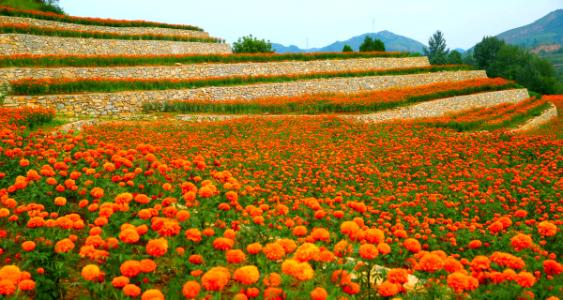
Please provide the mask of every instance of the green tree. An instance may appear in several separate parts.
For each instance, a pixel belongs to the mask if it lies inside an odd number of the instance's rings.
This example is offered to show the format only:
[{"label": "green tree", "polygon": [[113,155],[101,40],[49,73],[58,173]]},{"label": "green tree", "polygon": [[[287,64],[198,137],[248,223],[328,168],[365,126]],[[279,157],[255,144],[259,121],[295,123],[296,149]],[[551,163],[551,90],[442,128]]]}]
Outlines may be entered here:
[{"label": "green tree", "polygon": [[60,6],[58,0],[0,0],[0,5],[13,7],[18,9],[31,10],[36,10],[55,13],[64,14],[64,12]]},{"label": "green tree", "polygon": [[475,60],[477,67],[481,69],[488,69],[492,62],[495,61],[497,55],[500,50],[505,44],[505,42],[495,37],[487,37],[487,36],[482,39],[483,40],[474,47],[473,56]]},{"label": "green tree", "polygon": [[353,52],[353,50],[351,46],[347,44],[345,46],[344,44],[344,48],[343,46],[342,52]]},{"label": "green tree", "polygon": [[463,62],[462,54],[458,51],[456,50],[452,50],[448,55],[448,64],[462,64]]},{"label": "green tree", "polygon": [[233,45],[233,53],[272,53],[273,51],[272,46],[270,42],[263,39],[259,39],[251,35],[250,35],[239,38]]},{"label": "green tree", "polygon": [[556,71],[550,62],[534,54],[523,48],[512,45],[504,44],[495,56],[494,60],[490,61],[489,66],[486,70],[489,77],[501,77],[516,81],[532,91],[547,94],[551,94],[556,92],[558,81]]},{"label": "green tree", "polygon": [[385,51],[385,46],[383,42],[379,39],[374,40],[371,36],[366,36],[363,42],[360,46],[359,50],[361,51],[359,52],[368,52],[381,51]]},{"label": "green tree", "polygon": [[448,61],[448,55],[449,49],[447,49],[446,41],[442,32],[438,30],[430,38],[428,42],[429,46],[428,48],[424,47],[424,54],[428,57],[431,64],[446,64]]}]

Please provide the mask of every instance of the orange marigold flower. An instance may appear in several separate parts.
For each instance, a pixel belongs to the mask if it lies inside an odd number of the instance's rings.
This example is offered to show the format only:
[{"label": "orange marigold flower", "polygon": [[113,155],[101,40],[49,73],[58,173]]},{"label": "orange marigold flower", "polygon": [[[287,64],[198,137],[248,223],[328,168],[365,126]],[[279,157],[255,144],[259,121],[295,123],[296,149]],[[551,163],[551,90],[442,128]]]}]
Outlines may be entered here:
[{"label": "orange marigold flower", "polygon": [[477,249],[481,247],[482,246],[482,242],[479,240],[472,240],[468,245],[469,248],[472,249]]},{"label": "orange marigold flower", "polygon": [[531,287],[535,284],[536,280],[536,279],[532,273],[523,271],[517,274],[516,281],[521,287],[527,288]]},{"label": "orange marigold flower", "polygon": [[388,273],[387,274],[387,280],[392,283],[396,283],[401,284],[408,282],[408,273],[405,269],[399,268],[393,268],[395,269],[390,269]]},{"label": "orange marigold flower", "polygon": [[380,254],[385,255],[391,253],[391,247],[386,243],[382,243],[378,244],[377,248]]},{"label": "orange marigold flower", "polygon": [[231,249],[226,252],[226,259],[228,263],[235,264],[241,263],[245,261],[246,260],[246,256],[242,250],[238,249]]},{"label": "orange marigold flower", "polygon": [[262,245],[259,243],[251,243],[253,244],[249,244],[246,249],[249,254],[257,254],[261,252],[262,250]]},{"label": "orange marigold flower", "polygon": [[213,242],[213,247],[218,250],[225,251],[231,249],[234,245],[234,240],[233,240],[229,238],[221,237],[217,237]]},{"label": "orange marigold flower", "polygon": [[141,300],[164,300],[165,298],[161,291],[157,289],[149,289],[142,293]]},{"label": "orange marigold flower", "polygon": [[34,250],[36,246],[36,243],[32,241],[26,241],[22,243],[21,246],[24,251],[29,252]]},{"label": "orange marigold flower", "polygon": [[112,286],[116,288],[122,288],[128,284],[129,284],[129,278],[125,276],[119,276],[112,279]]},{"label": "orange marigold flower", "polygon": [[306,235],[308,230],[307,229],[305,226],[300,225],[293,228],[293,234],[296,236],[301,237]]},{"label": "orange marigold flower", "polygon": [[202,264],[203,262],[203,257],[200,255],[194,254],[189,257],[188,261],[193,264]]},{"label": "orange marigold flower", "polygon": [[286,253],[283,247],[277,243],[269,243],[264,246],[262,250],[266,257],[270,260],[275,261],[279,260],[284,257]]},{"label": "orange marigold flower", "polygon": [[93,198],[98,199],[103,197],[104,195],[104,191],[103,189],[98,187],[93,187],[90,193],[90,194]]},{"label": "orange marigold flower", "polygon": [[18,288],[23,291],[29,291],[35,289],[36,284],[35,281],[34,281],[30,279],[24,279],[18,283]]},{"label": "orange marigold flower", "polygon": [[133,277],[137,276],[141,271],[141,264],[139,261],[133,260],[129,260],[121,264],[120,269],[121,274],[130,278]]},{"label": "orange marigold flower", "polygon": [[140,268],[141,272],[146,273],[150,273],[155,271],[157,267],[157,265],[153,260],[149,259],[142,259],[140,262]]},{"label": "orange marigold flower", "polygon": [[520,251],[524,249],[530,248],[533,244],[533,242],[532,238],[528,235],[527,235],[519,233],[517,235],[512,238],[511,239],[511,245],[516,251]]},{"label": "orange marigold flower", "polygon": [[197,297],[199,293],[201,288],[199,283],[195,281],[189,281],[184,284],[182,288],[182,292],[183,296],[187,299],[193,299]]},{"label": "orange marigold flower", "polygon": [[16,287],[13,281],[12,281],[4,279],[2,280],[0,280],[0,295],[11,295],[16,291]]},{"label": "orange marigold flower", "polygon": [[365,235],[365,239],[370,243],[374,244],[378,244],[384,241],[385,237],[384,232],[378,229],[373,228],[369,228],[371,229],[366,230]]},{"label": "orange marigold flower", "polygon": [[62,206],[66,205],[67,201],[67,199],[63,197],[56,197],[54,201],[54,204],[57,206]]},{"label": "orange marigold flower", "polygon": [[471,269],[474,271],[485,271],[489,269],[490,267],[490,261],[488,257],[484,256],[476,256],[471,262]]},{"label": "orange marigold flower", "polygon": [[[327,229],[323,228],[316,228],[312,230],[311,235],[310,235],[314,242],[315,241],[319,241],[330,242],[330,233]],[[294,229],[294,233],[296,236],[301,236],[296,234]],[[306,233],[306,228],[305,230],[305,235]]]},{"label": "orange marigold flower", "polygon": [[125,243],[132,244],[138,242],[140,238],[139,234],[136,229],[132,228],[128,228],[120,232],[119,237],[121,241]]},{"label": "orange marigold flower", "polygon": [[221,267],[213,267],[204,274],[201,279],[202,284],[205,289],[209,291],[221,291],[226,285],[230,279],[230,274],[227,268]]},{"label": "orange marigold flower", "polygon": [[274,287],[281,285],[282,278],[281,277],[278,273],[270,273],[269,275],[264,278],[263,282],[265,286]]},{"label": "orange marigold flower", "polygon": [[552,223],[548,221],[543,221],[538,224],[537,228],[540,235],[547,237],[551,237],[556,235],[558,230],[557,226]]},{"label": "orange marigold flower", "polygon": [[341,224],[340,229],[341,233],[348,235],[354,235],[358,230],[359,232],[360,228],[358,224],[356,222],[352,221],[346,221],[342,223]]},{"label": "orange marigold flower", "polygon": [[400,292],[400,290],[396,283],[393,283],[389,281],[384,281],[384,282],[380,284],[377,288],[378,294],[383,297],[390,297],[394,296]]},{"label": "orange marigold flower", "polygon": [[202,240],[202,236],[201,231],[195,228],[191,228],[186,230],[185,235],[186,239],[190,240],[196,243],[198,243]]},{"label": "orange marigold flower", "polygon": [[140,295],[141,293],[141,288],[134,284],[128,284],[123,287],[122,291],[126,296],[131,297],[136,297]]},{"label": "orange marigold flower", "polygon": [[99,267],[98,266],[93,264],[89,264],[82,268],[81,274],[84,279],[90,281],[97,281],[102,274]]},{"label": "orange marigold flower", "polygon": [[155,239],[149,240],[149,241],[146,246],[146,253],[152,256],[157,257],[163,256],[167,252],[168,248],[168,241],[164,238],[158,238],[160,239]]},{"label": "orange marigold flower", "polygon": [[65,239],[58,241],[55,245],[54,249],[56,253],[65,253],[71,251],[73,248],[74,250],[75,245],[70,239],[66,238]]},{"label": "orange marigold flower", "polygon": [[362,258],[370,260],[376,258],[379,254],[379,253],[376,246],[368,243],[369,244],[364,244],[360,246],[359,250],[359,254]]},{"label": "orange marigold flower", "polygon": [[233,279],[243,284],[248,285],[256,283],[259,279],[260,275],[258,268],[255,266],[251,265],[249,266],[245,266],[238,269],[233,273]]},{"label": "orange marigold flower", "polygon": [[314,277],[314,271],[310,265],[306,262],[300,262],[296,260],[292,259],[286,259],[282,264],[282,272],[295,278],[298,280],[303,281],[308,280]]},{"label": "orange marigold flower", "polygon": [[563,272],[563,265],[554,260],[546,260],[543,262],[543,266],[544,272],[548,275],[554,276],[552,275],[557,275]]},{"label": "orange marigold flower", "polygon": [[328,294],[326,290],[324,288],[320,287],[317,287],[310,292],[310,296],[311,300],[324,300],[328,298]]},{"label": "orange marigold flower", "polygon": [[441,258],[437,255],[433,253],[425,253],[420,260],[418,264],[417,269],[418,269],[423,271],[432,273],[442,269],[443,266],[443,262]]},{"label": "orange marigold flower", "polygon": [[300,246],[297,249],[294,256],[298,261],[304,262],[318,258],[318,257],[320,253],[320,249],[315,245],[311,243],[305,243]]},{"label": "orange marigold flower", "polygon": [[456,293],[460,293],[466,290],[472,290],[478,287],[478,281],[471,276],[469,276],[462,272],[455,272],[447,275],[447,283],[449,287],[453,289]]},{"label": "orange marigold flower", "polygon": [[285,296],[283,291],[281,288],[273,287],[268,287],[268,288],[264,290],[264,300],[281,300],[285,299]]},{"label": "orange marigold flower", "polygon": [[412,253],[416,253],[420,252],[422,248],[418,240],[412,238],[408,238],[403,242],[403,246],[410,252]]}]

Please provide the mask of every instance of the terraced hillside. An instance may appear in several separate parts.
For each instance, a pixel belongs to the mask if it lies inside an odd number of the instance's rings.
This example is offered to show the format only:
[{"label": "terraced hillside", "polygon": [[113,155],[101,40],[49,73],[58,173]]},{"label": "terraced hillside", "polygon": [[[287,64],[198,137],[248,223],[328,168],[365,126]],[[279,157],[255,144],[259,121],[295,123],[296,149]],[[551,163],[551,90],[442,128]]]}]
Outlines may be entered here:
[{"label": "terraced hillside", "polygon": [[[563,145],[560,135],[562,96],[531,96],[525,88],[503,78],[487,78],[486,72],[458,65],[430,66],[427,58],[403,53],[322,53],[279,55],[233,55],[220,40],[210,38],[197,27],[143,22],[90,19],[0,9],[8,23],[0,37],[0,47],[14,52],[0,58],[0,79],[3,83],[0,132],[0,297],[35,299],[309,299],[554,299],[563,293],[562,153]],[[75,54],[84,44],[91,52]]]}]

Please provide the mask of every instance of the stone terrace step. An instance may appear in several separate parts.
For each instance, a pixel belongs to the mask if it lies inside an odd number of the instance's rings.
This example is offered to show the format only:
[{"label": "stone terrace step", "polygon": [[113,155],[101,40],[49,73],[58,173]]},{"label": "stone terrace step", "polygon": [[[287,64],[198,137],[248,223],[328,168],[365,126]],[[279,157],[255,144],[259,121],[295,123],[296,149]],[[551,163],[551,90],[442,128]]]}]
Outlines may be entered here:
[{"label": "stone terrace step", "polygon": [[45,36],[22,34],[0,34],[0,54],[5,55],[27,54],[40,55],[156,55],[179,54],[232,54],[229,44],[217,43],[186,42],[176,41],[154,40],[131,40],[109,39],[94,39],[63,37]]},{"label": "stone terrace step", "polygon": [[168,35],[197,38],[209,38],[209,34],[206,32],[187,30],[166,28],[148,27],[112,27],[108,26],[86,25],[37,19],[22,17],[0,16],[0,24],[21,23],[29,24],[29,25],[49,28],[76,31],[93,31],[113,34],[132,35],[141,35],[145,34],[162,35]]},{"label": "stone terrace step", "polygon": [[514,132],[523,132],[538,128],[543,125],[554,119],[558,117],[558,112],[557,108],[554,104],[550,103],[550,107],[540,115],[530,119],[523,124],[512,130]]},{"label": "stone terrace step", "polygon": [[163,102],[177,100],[217,100],[240,99],[252,100],[257,98],[286,96],[288,97],[309,94],[336,93],[355,93],[365,91],[383,90],[393,88],[410,87],[450,81],[461,81],[482,78],[486,78],[486,73],[482,71],[458,71],[454,72],[442,72],[407,75],[385,76],[376,76],[306,80],[281,83],[274,83],[219,87],[211,87],[192,89],[152,91],[138,91],[111,93],[96,93],[61,95],[18,96],[9,96],[5,98],[5,104],[18,106],[35,105],[56,108],[59,112],[69,115],[90,115],[94,116],[140,112],[144,102]]},{"label": "stone terrace step", "polygon": [[331,72],[380,69],[384,70],[402,68],[412,68],[425,67],[430,65],[427,57],[411,57],[409,58],[370,58],[306,61],[267,62],[245,63],[217,63],[191,64],[175,66],[143,66],[121,67],[76,67],[54,68],[0,68],[0,80],[15,80],[27,78],[41,79],[46,78],[70,78],[74,79],[105,78],[165,79],[172,78],[176,79],[236,76],[257,76],[297,74],[303,74],[315,72]]},{"label": "stone terrace step", "polygon": [[401,120],[410,120],[424,118],[440,117],[457,112],[473,109],[490,107],[498,105],[502,103],[516,103],[529,98],[528,89],[515,89],[510,90],[480,93],[470,95],[453,97],[434,100],[391,110],[369,114],[341,116],[347,119],[373,123]]}]

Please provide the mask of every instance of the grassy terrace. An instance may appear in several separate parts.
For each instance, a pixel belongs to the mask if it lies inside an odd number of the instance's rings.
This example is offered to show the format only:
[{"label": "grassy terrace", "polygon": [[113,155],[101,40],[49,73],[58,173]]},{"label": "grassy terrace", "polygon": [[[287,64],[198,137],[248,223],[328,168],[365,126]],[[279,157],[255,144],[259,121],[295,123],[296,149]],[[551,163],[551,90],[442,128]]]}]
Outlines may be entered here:
[{"label": "grassy terrace", "polygon": [[456,82],[450,82],[433,84],[411,88],[393,89],[351,95],[347,94],[327,95],[307,95],[295,97],[265,98],[251,101],[243,100],[208,101],[172,101],[164,103],[145,103],[142,108],[147,112],[161,111],[168,112],[193,113],[238,114],[319,114],[342,113],[364,113],[390,109],[415,103],[443,98],[466,95],[483,92],[497,91],[516,88],[520,86],[503,79],[479,79]]},{"label": "grassy terrace", "polygon": [[130,66],[157,65],[193,64],[202,63],[229,63],[262,62],[303,61],[347,59],[370,58],[393,58],[416,57],[421,55],[402,52],[369,52],[361,53],[357,52],[355,53],[308,53],[286,54],[239,54],[219,55],[215,54],[205,55],[153,55],[117,56],[85,56],[53,55],[26,55],[0,56],[0,68],[19,67],[97,67]]},{"label": "grassy terrace", "polygon": [[486,109],[477,109],[458,113],[453,115],[440,118],[436,118],[416,121],[417,123],[432,127],[447,128],[453,129],[459,131],[463,131],[486,130],[490,131],[505,128],[514,128],[524,123],[528,120],[532,118],[540,115],[549,108],[550,104],[547,100],[534,97],[515,104],[507,103],[502,104]]},{"label": "grassy terrace", "polygon": [[444,65],[419,68],[414,68],[383,70],[355,71],[314,73],[295,75],[269,76],[240,76],[182,80],[168,79],[164,80],[160,79],[150,80],[126,79],[114,79],[108,78],[76,80],[60,79],[50,79],[32,80],[24,79],[10,82],[11,88],[10,95],[31,95],[64,94],[95,92],[112,92],[142,90],[190,89],[214,86],[225,86],[242,85],[260,83],[277,83],[316,79],[343,78],[348,78],[372,76],[397,75],[402,75],[451,71],[469,70],[470,67],[462,65]]},{"label": "grassy terrace", "polygon": [[93,18],[77,17],[58,14],[31,10],[22,10],[13,8],[6,6],[0,6],[0,15],[7,16],[32,18],[46,20],[77,24],[102,26],[117,27],[153,27],[177,29],[197,31],[204,31],[201,28],[190,25],[183,25],[169,24],[145,21],[118,20],[112,19]]},{"label": "grassy terrace", "polygon": [[169,35],[145,34],[140,35],[124,34],[117,34],[93,31],[87,31],[65,30],[57,28],[53,28],[34,26],[24,23],[7,23],[3,24],[0,24],[0,34],[27,34],[45,36],[67,37],[78,38],[112,39],[129,40],[157,40],[172,41],[193,42],[216,43],[222,43],[222,40],[214,38],[199,38],[179,36]]}]

